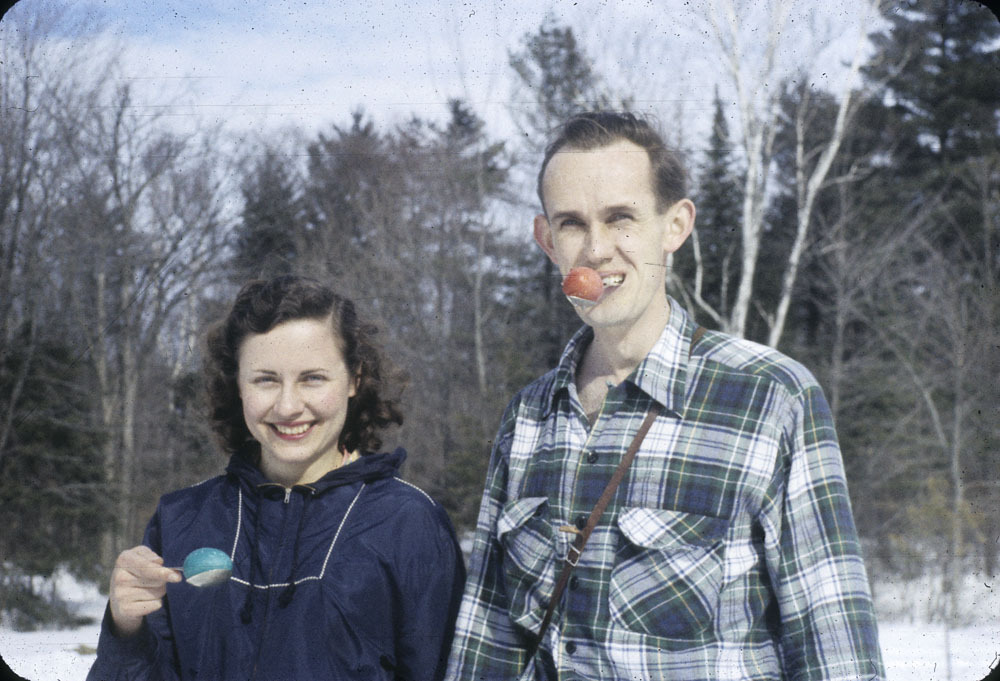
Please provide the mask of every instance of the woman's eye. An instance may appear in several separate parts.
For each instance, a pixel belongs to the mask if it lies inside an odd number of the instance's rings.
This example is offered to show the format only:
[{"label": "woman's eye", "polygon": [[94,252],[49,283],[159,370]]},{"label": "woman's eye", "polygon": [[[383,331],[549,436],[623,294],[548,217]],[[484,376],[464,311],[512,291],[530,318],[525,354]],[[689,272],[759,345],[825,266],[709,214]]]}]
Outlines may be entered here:
[{"label": "woman's eye", "polygon": [[322,382],[326,380],[326,376],[315,374],[311,374],[313,375],[308,375],[303,379],[307,382],[313,383],[317,383]]}]

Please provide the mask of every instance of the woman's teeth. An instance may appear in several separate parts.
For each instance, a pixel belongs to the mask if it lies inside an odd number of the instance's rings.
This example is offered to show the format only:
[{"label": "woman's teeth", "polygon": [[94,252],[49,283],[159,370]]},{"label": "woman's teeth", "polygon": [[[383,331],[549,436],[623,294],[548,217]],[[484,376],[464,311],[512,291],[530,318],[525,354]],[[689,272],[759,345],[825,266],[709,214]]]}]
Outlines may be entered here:
[{"label": "woman's teeth", "polygon": [[277,424],[272,424],[275,429],[282,435],[296,435],[304,433],[311,427],[310,423],[293,426],[285,426]]},{"label": "woman's teeth", "polygon": [[601,280],[604,287],[612,287],[620,285],[624,279],[624,275],[620,274],[613,274],[611,275],[602,276]]}]

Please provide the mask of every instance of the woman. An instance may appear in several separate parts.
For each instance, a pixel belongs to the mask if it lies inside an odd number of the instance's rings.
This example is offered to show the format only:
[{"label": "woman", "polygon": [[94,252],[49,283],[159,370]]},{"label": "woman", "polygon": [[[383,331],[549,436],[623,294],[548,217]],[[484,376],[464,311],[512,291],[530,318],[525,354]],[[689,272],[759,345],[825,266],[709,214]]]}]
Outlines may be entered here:
[{"label": "woman", "polygon": [[[163,496],[141,545],[120,554],[112,574],[110,598],[90,679],[408,679],[423,681],[442,677],[465,573],[454,531],[444,510],[423,492],[395,476],[406,452],[378,453],[380,428],[403,420],[394,403],[383,396],[381,360],[372,339],[374,329],[358,320],[353,304],[314,280],[288,276],[244,286],[228,316],[209,333],[206,364],[212,425],[231,457],[225,475]],[[222,548],[233,560],[232,577],[222,585],[199,588],[186,584],[177,568],[198,547]]]}]

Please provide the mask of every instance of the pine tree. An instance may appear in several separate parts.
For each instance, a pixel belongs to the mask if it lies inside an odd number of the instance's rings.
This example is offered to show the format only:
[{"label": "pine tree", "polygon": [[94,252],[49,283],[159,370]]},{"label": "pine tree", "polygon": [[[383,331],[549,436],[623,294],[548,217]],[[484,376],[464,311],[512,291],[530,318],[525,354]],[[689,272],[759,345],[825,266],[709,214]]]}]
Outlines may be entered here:
[{"label": "pine tree", "polygon": [[[105,486],[100,434],[87,424],[91,397],[81,389],[81,368],[75,351],[60,340],[41,340],[30,357],[21,350],[29,344],[25,327],[14,337],[15,344],[4,357],[0,377],[18,375],[20,362],[31,361],[14,415],[13,429],[0,457],[0,549],[0,610],[10,616],[15,629],[34,629],[47,624],[80,624],[64,605],[37,591],[32,576],[50,577],[58,567],[65,567],[81,577],[96,578],[100,571],[100,536],[112,517],[109,490]],[[0,393],[9,394],[11,386],[0,380]]]},{"label": "pine tree", "polygon": [[[514,117],[528,141],[527,145],[534,163],[529,171],[532,180],[542,157],[543,146],[557,126],[574,114],[593,109],[605,109],[613,106],[614,100],[577,40],[571,27],[558,24],[552,15],[548,15],[536,32],[523,36],[521,50],[510,55],[510,64],[517,77],[517,91]],[[521,288],[525,317],[532,319],[533,337],[526,339],[524,347],[535,354],[537,367],[542,371],[557,364],[563,345],[580,324],[579,319],[562,294],[560,273],[549,259],[536,249],[529,260],[536,271],[533,284]]]},{"label": "pine tree", "polygon": [[[350,126],[332,126],[331,133],[322,133],[307,146],[308,164],[305,184],[306,226],[304,238],[308,246],[301,259],[303,271],[329,277],[336,281],[348,281],[365,291],[369,281],[384,281],[382,273],[394,271],[394,264],[405,251],[404,242],[400,242],[389,233],[390,228],[401,221],[405,206],[401,163],[389,153],[387,140],[362,109],[352,112]],[[372,299],[374,305],[390,302]]]},{"label": "pine tree", "polygon": [[[869,84],[880,88],[886,108],[881,172],[875,176],[867,207],[871,224],[890,230],[902,214],[922,226],[885,267],[884,281],[879,281],[880,337],[908,378],[900,388],[921,414],[914,449],[896,452],[899,457],[921,457],[926,467],[916,472],[925,485],[945,479],[949,488],[950,533],[940,554],[944,557],[944,589],[954,597],[960,557],[979,531],[981,552],[990,570],[996,565],[997,504],[995,457],[998,436],[990,406],[1000,401],[998,382],[980,379],[1000,374],[1000,219],[1000,25],[977,3],[959,0],[910,0],[884,10],[889,29],[872,37],[877,50],[865,72]],[[922,497],[907,497],[912,506]],[[954,602],[947,616],[955,616]]]},{"label": "pine tree", "polygon": [[[741,218],[743,181],[735,157],[724,104],[715,88],[713,124],[705,159],[699,171],[696,235],[703,271],[701,296],[709,306],[725,318],[728,314],[729,305],[737,282],[741,240],[739,228]],[[682,274],[686,286],[690,289],[695,285],[694,264],[688,264]]]},{"label": "pine tree", "polygon": [[551,14],[546,16],[537,32],[524,35],[522,42],[522,49],[510,55],[510,64],[518,78],[519,87],[530,99],[519,108],[516,116],[525,132],[534,135],[543,135],[532,140],[536,146],[541,145],[546,134],[555,126],[576,113],[592,109],[607,108],[612,105],[612,99],[604,87],[590,60],[578,43],[571,27],[558,24]]},{"label": "pine tree", "polygon": [[232,264],[233,278],[238,284],[254,278],[267,278],[292,272],[298,258],[298,246],[303,226],[303,210],[292,173],[283,156],[276,149],[266,148],[258,158],[256,164],[244,181],[241,190],[244,202],[242,219],[236,229],[235,253]]},{"label": "pine tree", "polygon": [[1000,46],[1000,26],[982,6],[968,0],[909,0],[884,7],[883,16],[890,26],[889,30],[871,37],[877,51],[864,73],[870,82],[884,87],[887,103],[895,116],[897,146],[893,153],[904,175],[922,175],[931,167],[940,167],[997,150],[997,111],[1000,106]]}]

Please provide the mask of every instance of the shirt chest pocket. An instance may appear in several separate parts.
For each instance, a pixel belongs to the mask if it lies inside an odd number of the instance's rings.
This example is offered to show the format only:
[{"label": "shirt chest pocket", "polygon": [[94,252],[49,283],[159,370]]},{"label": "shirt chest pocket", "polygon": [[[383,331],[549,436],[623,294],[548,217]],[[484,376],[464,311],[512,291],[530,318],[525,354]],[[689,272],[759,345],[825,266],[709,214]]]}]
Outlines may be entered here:
[{"label": "shirt chest pocket", "polygon": [[526,497],[511,502],[504,506],[497,523],[497,536],[503,548],[503,577],[511,619],[520,626],[531,631],[537,631],[554,588],[557,557],[564,557],[568,547],[568,541],[553,527],[547,497]]},{"label": "shirt chest pocket", "polygon": [[642,508],[623,508],[616,519],[621,536],[610,581],[609,604],[612,619],[629,630],[657,637],[692,640],[712,624],[723,576],[724,537],[728,526],[728,520],[670,510]]}]

